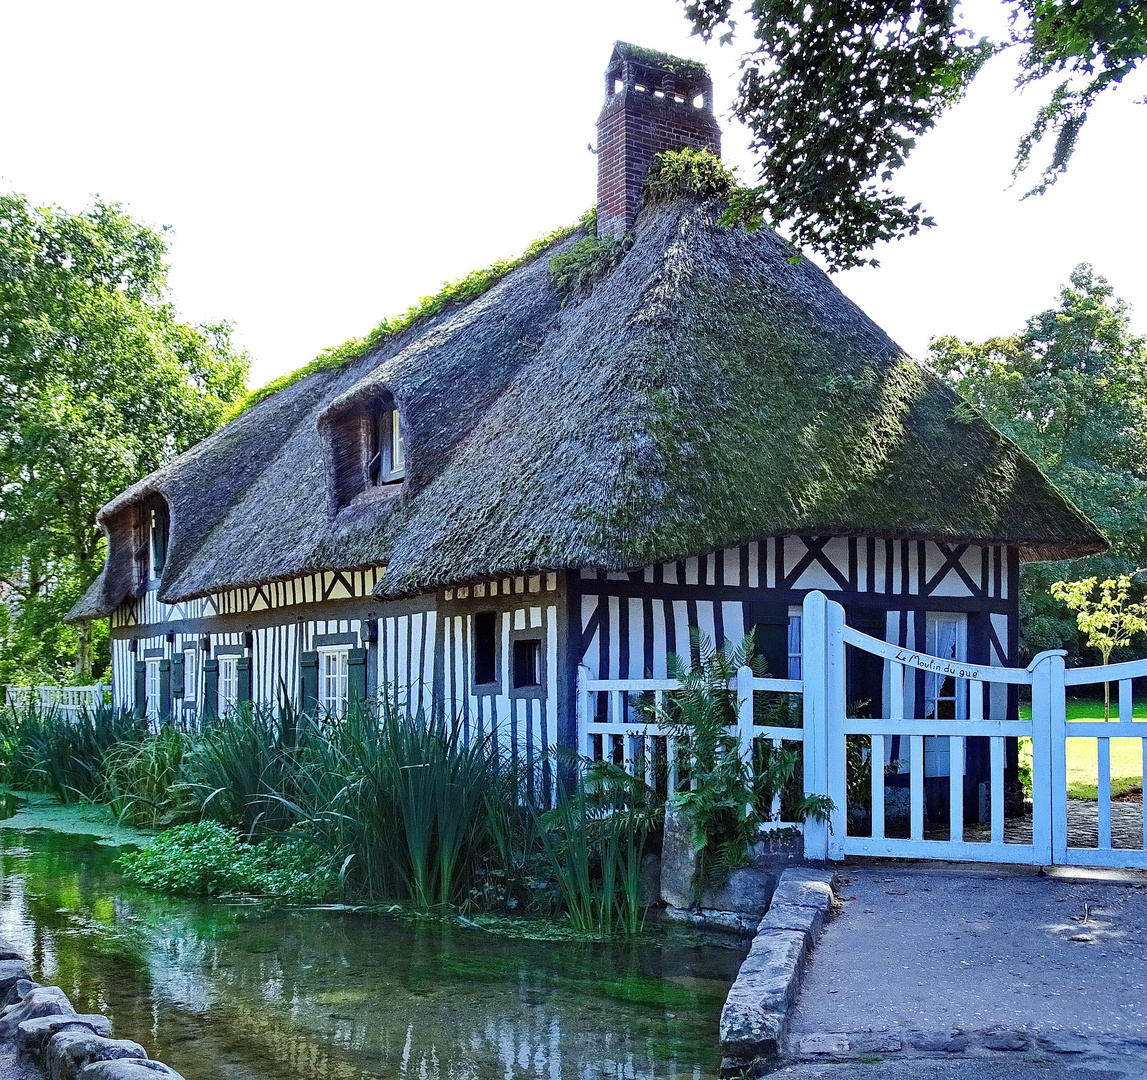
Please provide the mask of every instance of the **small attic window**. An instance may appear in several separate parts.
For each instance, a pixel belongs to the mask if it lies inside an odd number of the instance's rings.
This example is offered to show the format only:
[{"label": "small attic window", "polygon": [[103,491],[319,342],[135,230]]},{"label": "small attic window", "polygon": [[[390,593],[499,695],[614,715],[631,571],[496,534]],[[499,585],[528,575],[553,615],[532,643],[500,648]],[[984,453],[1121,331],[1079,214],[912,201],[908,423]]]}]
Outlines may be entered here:
[{"label": "small attic window", "polygon": [[166,507],[158,506],[152,508],[150,512],[150,572],[149,577],[154,580],[160,577],[165,566],[169,536],[169,521]]},{"label": "small attic window", "polygon": [[392,403],[379,409],[375,416],[372,431],[371,454],[368,471],[371,484],[376,486],[401,480],[405,473],[405,448],[400,415],[398,410]]}]

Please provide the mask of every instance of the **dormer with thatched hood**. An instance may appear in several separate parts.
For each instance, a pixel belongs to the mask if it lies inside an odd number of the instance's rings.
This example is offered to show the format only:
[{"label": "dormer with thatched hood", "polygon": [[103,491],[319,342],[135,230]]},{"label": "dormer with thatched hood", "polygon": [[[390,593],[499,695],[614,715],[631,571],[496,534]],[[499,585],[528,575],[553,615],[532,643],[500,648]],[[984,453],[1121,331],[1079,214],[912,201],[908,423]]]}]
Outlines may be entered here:
[{"label": "dormer with thatched hood", "polygon": [[[897,645],[992,665],[1017,662],[1020,562],[1069,558],[1102,550],[1105,541],[1019,448],[876,327],[811,260],[769,230],[721,225],[733,181],[715,157],[712,86],[701,65],[616,44],[607,69],[607,97],[599,120],[600,208],[593,219],[454,285],[422,308],[308,368],[103,508],[110,558],[102,575],[69,615],[73,620],[110,616],[116,702],[149,709],[146,687],[168,686],[149,665],[170,664],[170,689],[159,715],[211,716],[245,695],[272,708],[284,692],[297,706],[339,712],[350,696],[390,690],[487,731],[527,757],[557,743],[580,751],[614,754],[601,722],[624,723],[615,697],[578,695],[578,672],[589,678],[665,678],[668,655],[688,653],[692,627],[720,643],[752,631],[772,673],[800,673],[802,643],[798,605],[811,590],[824,590],[843,604],[851,624]],[[170,542],[144,579],[141,528],[154,506],[169,510]],[[886,690],[882,665],[855,664],[847,698],[880,704]],[[915,686],[918,717],[959,706],[938,681]],[[930,784],[945,775],[942,746],[928,757]],[[983,772],[970,747],[966,775],[969,784]]]}]

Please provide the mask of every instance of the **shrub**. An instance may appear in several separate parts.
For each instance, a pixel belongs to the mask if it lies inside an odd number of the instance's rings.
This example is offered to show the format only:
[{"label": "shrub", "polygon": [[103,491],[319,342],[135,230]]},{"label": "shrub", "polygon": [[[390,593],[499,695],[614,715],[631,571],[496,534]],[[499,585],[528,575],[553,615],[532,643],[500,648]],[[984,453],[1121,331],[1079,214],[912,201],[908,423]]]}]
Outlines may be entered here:
[{"label": "shrub", "polygon": [[141,850],[124,854],[119,860],[129,877],[143,885],[164,892],[195,895],[213,895],[234,891],[237,867],[244,848],[236,831],[227,828],[214,821],[203,821],[176,827],[160,834]]},{"label": "shrub", "polygon": [[651,204],[667,202],[684,196],[698,198],[729,198],[737,189],[737,184],[731,171],[725,167],[718,156],[708,149],[684,149],[660,153],[654,157],[644,181],[643,194],[645,202]]},{"label": "shrub", "polygon": [[120,821],[146,828],[163,828],[189,820],[194,810],[189,787],[184,776],[184,761],[193,742],[188,735],[171,726],[165,726],[156,734],[148,737],[141,743],[126,742],[113,745],[104,756],[102,797],[110,806]]},{"label": "shrub", "polygon": [[200,896],[247,894],[294,900],[323,900],[334,893],[337,880],[333,870],[315,846],[301,839],[271,840],[255,846],[243,843],[237,831],[210,820],[179,826],[162,833],[141,850],[124,854],[119,861],[129,878],[146,887],[169,893]]}]

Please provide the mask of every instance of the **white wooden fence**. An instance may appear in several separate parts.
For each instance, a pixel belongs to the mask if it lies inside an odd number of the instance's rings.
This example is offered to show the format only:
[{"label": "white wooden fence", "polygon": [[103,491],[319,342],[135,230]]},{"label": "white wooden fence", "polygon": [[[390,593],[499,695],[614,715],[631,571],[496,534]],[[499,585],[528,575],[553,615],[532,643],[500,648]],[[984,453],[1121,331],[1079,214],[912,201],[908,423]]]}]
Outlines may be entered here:
[{"label": "white wooden fence", "polygon": [[[680,689],[680,683],[671,679],[593,679],[588,667],[579,668],[578,685],[580,752],[590,759],[613,761],[632,774],[641,773],[647,784],[653,786],[657,753],[663,754],[666,763],[668,790],[675,791],[679,786],[678,751],[673,735],[654,720],[664,705],[665,694]],[[736,694],[738,714],[737,726],[742,752],[751,756],[754,740],[767,740],[775,747],[804,741],[803,728],[758,725],[754,724],[754,694],[759,691],[802,695],[803,680],[759,678],[745,665],[728,684]],[[780,793],[774,795],[769,830],[801,827],[800,823],[782,821]],[[652,697],[653,717],[642,711],[636,699]],[[605,696],[606,709],[598,709],[599,694]],[[806,787],[809,782],[806,760]]]},{"label": "white wooden fence", "polygon": [[[741,753],[749,756],[754,739],[767,739],[774,744],[803,742],[804,793],[830,796],[835,807],[825,822],[807,821],[803,825],[805,856],[817,860],[862,856],[1147,868],[1147,803],[1136,810],[1142,826],[1130,840],[1114,836],[1111,791],[1110,738],[1140,739],[1147,761],[1147,721],[1133,719],[1132,680],[1147,675],[1147,660],[1065,671],[1063,651],[1042,652],[1025,668],[994,667],[942,658],[897,647],[847,626],[841,605],[814,591],[805,598],[802,622],[802,680],[760,679],[743,667],[729,685],[736,690]],[[612,760],[652,782],[655,744],[667,760],[670,791],[677,788],[676,750],[671,736],[637,706],[637,699],[647,694],[658,707],[680,685],[673,680],[596,680],[582,667],[578,685],[580,751],[590,758]],[[1070,738],[1097,739],[1098,795],[1094,846],[1080,843],[1068,810],[1066,746]],[[846,697],[847,649],[858,650],[883,659],[886,715],[874,718],[850,716]],[[1031,823],[1005,821],[1005,741],[1014,737],[1032,740]],[[925,816],[925,739],[945,740],[949,771],[946,833],[929,826]],[[864,808],[869,823],[860,835],[849,833],[847,739],[867,736],[871,781]],[[988,822],[965,825],[964,782],[969,738],[988,740]],[[1066,721],[1066,688],[1118,683],[1118,717],[1109,721]],[[754,726],[753,695],[761,690],[802,696],[803,728]],[[917,671],[935,679],[955,681],[956,717],[915,716]],[[886,770],[908,780],[907,828],[890,831],[886,811]],[[1007,718],[1010,687],[1031,687],[1031,719]],[[780,799],[775,800],[772,827],[792,825],[780,821]],[[893,738],[908,752],[891,761]],[[599,695],[605,695],[607,708],[598,708]]]},{"label": "white wooden fence", "polygon": [[20,710],[34,703],[42,710],[53,710],[59,714],[75,718],[85,709],[92,710],[110,702],[111,687],[103,684],[98,684],[91,686],[5,686],[5,703]]}]

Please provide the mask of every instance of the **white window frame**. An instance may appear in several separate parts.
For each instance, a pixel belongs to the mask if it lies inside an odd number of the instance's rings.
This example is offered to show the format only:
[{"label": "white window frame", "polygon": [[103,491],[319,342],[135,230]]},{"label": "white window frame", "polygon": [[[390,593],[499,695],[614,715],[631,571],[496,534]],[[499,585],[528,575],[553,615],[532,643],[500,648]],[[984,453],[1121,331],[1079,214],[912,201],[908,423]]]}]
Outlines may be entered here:
[{"label": "white window frame", "polygon": [[405,446],[402,431],[400,414],[396,406],[390,405],[383,409],[377,418],[374,438],[377,445],[378,466],[376,484],[385,484],[400,480],[405,476]]},{"label": "white window frame", "polygon": [[[926,616],[926,650],[929,655],[938,655],[942,629],[954,629],[952,655],[944,658],[963,662],[967,660],[967,614],[953,612],[928,612]],[[967,682],[951,678],[952,694],[941,693],[948,679],[925,674],[925,718],[937,718],[941,702],[952,702],[954,719],[960,720],[967,719]],[[945,777],[951,775],[950,760],[950,744],[948,736],[926,736],[924,742],[925,776]]]},{"label": "white window frame", "polygon": [[197,649],[185,647],[183,651],[184,667],[184,701],[189,703],[197,701],[198,679]]},{"label": "white window frame", "polygon": [[236,709],[238,701],[238,656],[220,656],[218,662],[218,716],[225,716],[231,713]]},{"label": "white window frame", "polygon": [[319,662],[318,679],[318,703],[321,714],[337,719],[344,717],[346,712],[349,698],[349,645],[321,647],[317,649]]},{"label": "white window frame", "polygon": [[[157,567],[156,560],[157,543],[162,525],[161,513],[158,508],[153,507],[150,512],[150,524],[148,552],[149,580],[153,581],[158,579],[162,571],[162,567]],[[166,551],[164,557],[166,563]]]},{"label": "white window frame", "polygon": [[792,680],[802,680],[803,664],[802,651],[803,647],[802,626],[803,609],[799,606],[790,606],[789,613],[787,659],[787,672],[785,677]]},{"label": "white window frame", "polygon": [[149,720],[157,718],[160,711],[160,658],[147,658],[145,662],[145,683],[146,715]]}]

